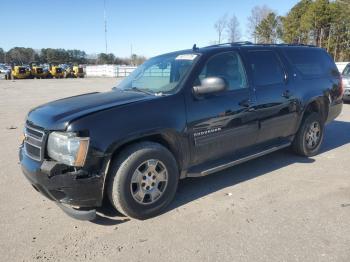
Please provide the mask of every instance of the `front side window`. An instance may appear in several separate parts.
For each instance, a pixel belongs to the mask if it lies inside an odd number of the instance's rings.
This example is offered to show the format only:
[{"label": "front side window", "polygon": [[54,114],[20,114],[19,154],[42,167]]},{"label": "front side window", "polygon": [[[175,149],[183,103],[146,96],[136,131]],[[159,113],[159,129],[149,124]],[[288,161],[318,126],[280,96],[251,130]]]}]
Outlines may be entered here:
[{"label": "front side window", "polygon": [[139,90],[154,94],[170,94],[175,92],[179,83],[187,74],[198,56],[197,54],[170,54],[149,59],[135,70],[118,85],[117,89],[128,90]]},{"label": "front side window", "polygon": [[248,51],[248,58],[249,62],[253,75],[254,82],[256,86],[265,86],[279,84],[283,83],[284,79],[284,72],[282,68],[279,60],[275,54],[271,51]]},{"label": "front side window", "polygon": [[215,55],[209,59],[201,72],[199,76],[199,81],[205,78],[210,77],[218,77],[223,78],[226,82],[228,86],[228,90],[236,90],[244,88],[247,88],[247,83],[244,69],[239,55],[235,52],[229,52]]}]

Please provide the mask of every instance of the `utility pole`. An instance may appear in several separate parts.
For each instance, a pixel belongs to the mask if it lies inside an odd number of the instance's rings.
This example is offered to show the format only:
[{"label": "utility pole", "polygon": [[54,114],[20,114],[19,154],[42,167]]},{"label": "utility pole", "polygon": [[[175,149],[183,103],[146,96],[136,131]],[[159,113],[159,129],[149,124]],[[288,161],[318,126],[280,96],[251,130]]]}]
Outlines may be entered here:
[{"label": "utility pole", "polygon": [[106,10],[106,0],[104,0],[104,24],[105,40],[105,53],[107,54],[108,49],[107,48],[107,25]]},{"label": "utility pole", "polygon": [[133,47],[131,43],[130,48],[130,61],[132,66],[134,66],[133,51]]}]

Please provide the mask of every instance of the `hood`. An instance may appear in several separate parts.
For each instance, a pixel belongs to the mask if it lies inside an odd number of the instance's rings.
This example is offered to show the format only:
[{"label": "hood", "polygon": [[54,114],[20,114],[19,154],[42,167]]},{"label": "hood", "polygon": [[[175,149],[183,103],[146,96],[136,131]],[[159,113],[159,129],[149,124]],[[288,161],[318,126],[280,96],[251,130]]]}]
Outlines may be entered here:
[{"label": "hood", "polygon": [[27,122],[35,126],[41,127],[47,130],[65,130],[70,122],[85,115],[118,106],[153,98],[153,96],[137,92],[116,90],[107,92],[99,93],[98,92],[85,94],[66,98],[58,100],[36,107],[30,111],[27,117]]}]

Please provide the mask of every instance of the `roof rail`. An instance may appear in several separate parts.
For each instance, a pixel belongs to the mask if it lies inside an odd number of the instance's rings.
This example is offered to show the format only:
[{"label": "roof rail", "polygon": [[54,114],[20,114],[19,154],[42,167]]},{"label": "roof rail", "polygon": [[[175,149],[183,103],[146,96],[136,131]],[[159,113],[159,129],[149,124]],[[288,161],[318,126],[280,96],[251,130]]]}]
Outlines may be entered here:
[{"label": "roof rail", "polygon": [[255,44],[257,45],[272,46],[298,46],[313,47],[318,47],[314,45],[313,45],[298,43],[285,43],[267,44],[261,43],[263,44]]},{"label": "roof rail", "polygon": [[240,41],[236,42],[232,42],[231,45],[253,45],[253,43],[249,41]]},{"label": "roof rail", "polygon": [[231,42],[216,44],[208,46],[206,46],[206,48],[211,47],[229,46],[233,46],[248,45],[253,45],[253,43],[249,41],[240,41],[238,42]]},{"label": "roof rail", "polygon": [[[249,41],[241,41],[239,42],[231,42],[223,43],[219,44],[211,45],[204,47],[205,48],[217,47],[226,46],[241,46],[245,45],[264,46],[299,46],[312,47],[316,47],[318,46],[305,44],[299,43],[276,43],[272,44],[264,43],[256,43],[256,44]],[[195,45],[193,51],[196,47],[197,50],[199,48]]]}]

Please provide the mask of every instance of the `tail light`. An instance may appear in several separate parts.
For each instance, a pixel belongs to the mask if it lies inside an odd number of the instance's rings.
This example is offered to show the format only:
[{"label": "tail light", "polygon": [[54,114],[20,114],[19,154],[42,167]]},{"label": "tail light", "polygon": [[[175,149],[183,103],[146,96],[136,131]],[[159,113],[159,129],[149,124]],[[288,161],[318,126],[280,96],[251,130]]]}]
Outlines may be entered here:
[{"label": "tail light", "polygon": [[339,87],[340,92],[340,96],[343,96],[344,94],[344,88],[345,84],[344,83],[344,78],[343,80],[342,76],[340,76]]}]

